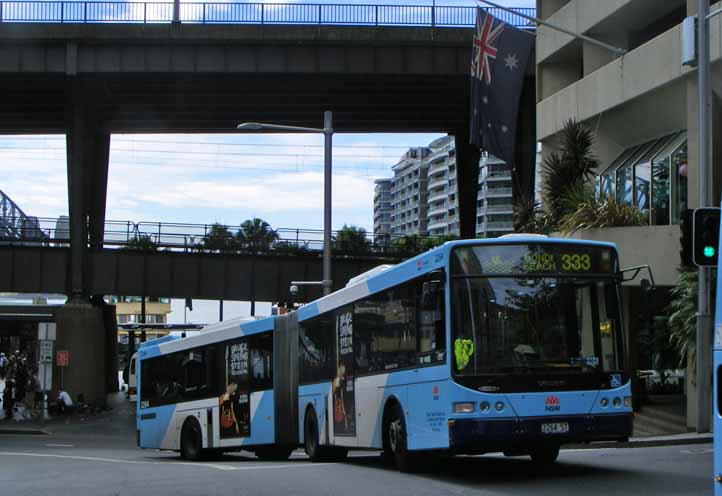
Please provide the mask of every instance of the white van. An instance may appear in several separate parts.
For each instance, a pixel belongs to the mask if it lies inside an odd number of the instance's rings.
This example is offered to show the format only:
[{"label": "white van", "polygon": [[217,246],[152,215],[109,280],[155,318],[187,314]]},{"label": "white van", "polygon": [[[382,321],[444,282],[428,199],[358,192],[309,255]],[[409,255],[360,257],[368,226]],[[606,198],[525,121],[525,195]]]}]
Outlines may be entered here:
[{"label": "white van", "polygon": [[128,375],[128,391],[129,401],[137,401],[137,392],[136,369],[136,362],[137,352],[132,355],[129,368]]}]

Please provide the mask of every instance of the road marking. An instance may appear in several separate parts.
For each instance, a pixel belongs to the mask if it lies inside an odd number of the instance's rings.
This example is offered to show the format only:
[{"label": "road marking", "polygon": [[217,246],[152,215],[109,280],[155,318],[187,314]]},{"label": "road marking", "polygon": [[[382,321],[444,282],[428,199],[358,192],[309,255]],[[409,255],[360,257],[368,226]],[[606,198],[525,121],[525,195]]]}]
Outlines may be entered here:
[{"label": "road marking", "polygon": [[332,465],[332,463],[316,463],[265,465],[237,466],[218,464],[188,462],[166,461],[147,461],[116,459],[73,455],[48,454],[44,453],[9,452],[0,452],[0,456],[21,456],[45,458],[55,458],[75,460],[103,462],[111,463],[128,464],[166,465],[167,466],[194,466],[211,468],[226,471],[286,468],[321,467],[327,465]]},{"label": "road marking", "polygon": [[714,449],[708,448],[704,448],[700,449],[691,449],[683,450],[679,451],[682,453],[689,454],[705,454],[714,453]]},{"label": "road marking", "polygon": [[70,444],[45,444],[46,447],[74,447],[74,445]]}]

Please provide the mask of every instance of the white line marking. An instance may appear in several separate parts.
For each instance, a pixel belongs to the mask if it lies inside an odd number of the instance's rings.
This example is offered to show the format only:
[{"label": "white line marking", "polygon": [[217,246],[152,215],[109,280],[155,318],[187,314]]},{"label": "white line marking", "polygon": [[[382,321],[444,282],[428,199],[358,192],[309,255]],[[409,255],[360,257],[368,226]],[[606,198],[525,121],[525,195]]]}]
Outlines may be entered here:
[{"label": "white line marking", "polygon": [[44,446],[49,447],[74,447],[74,445],[70,444],[47,444]]},{"label": "white line marking", "polygon": [[265,469],[284,468],[318,467],[333,464],[327,463],[284,464],[273,465],[232,466],[230,465],[186,462],[166,461],[143,461],[105,458],[70,455],[35,453],[11,452],[0,452],[0,456],[25,456],[30,457],[53,458],[114,463],[129,464],[146,464],[151,465],[182,466],[188,466],[207,467],[225,471]]}]

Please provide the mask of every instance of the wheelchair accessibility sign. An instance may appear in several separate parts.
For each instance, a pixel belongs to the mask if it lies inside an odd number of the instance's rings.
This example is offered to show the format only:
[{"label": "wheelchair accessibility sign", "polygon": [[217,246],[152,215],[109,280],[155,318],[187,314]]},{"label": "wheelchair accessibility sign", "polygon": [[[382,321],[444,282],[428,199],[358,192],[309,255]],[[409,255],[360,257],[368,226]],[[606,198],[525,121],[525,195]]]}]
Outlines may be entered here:
[{"label": "wheelchair accessibility sign", "polygon": [[621,385],[621,375],[619,374],[612,374],[610,378],[610,387],[615,388],[620,387]]}]

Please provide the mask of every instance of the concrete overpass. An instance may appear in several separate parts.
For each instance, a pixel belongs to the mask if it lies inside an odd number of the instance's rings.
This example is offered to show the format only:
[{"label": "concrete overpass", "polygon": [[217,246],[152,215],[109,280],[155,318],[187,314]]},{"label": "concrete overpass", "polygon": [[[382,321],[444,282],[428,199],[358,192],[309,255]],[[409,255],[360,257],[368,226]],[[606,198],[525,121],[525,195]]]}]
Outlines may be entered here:
[{"label": "concrete overpass", "polygon": [[[40,250],[40,261],[56,257],[57,266],[43,262],[39,277],[49,277],[48,269],[63,272],[72,301],[56,312],[59,335],[63,335],[64,345],[83,356],[110,345],[108,328],[113,320],[112,309],[102,306],[95,291],[117,289],[95,285],[100,268],[123,262],[125,256],[103,250],[110,134],[124,132],[232,132],[239,121],[256,121],[315,127],[321,126],[323,110],[333,110],[335,132],[449,132],[456,136],[459,213],[462,237],[474,237],[475,231],[479,152],[469,145],[469,68],[472,26],[456,27],[420,26],[305,24],[267,24],[241,25],[172,23],[166,24],[126,24],[88,23],[87,12],[99,2],[48,2],[59,5],[61,16],[67,15],[63,9],[85,5],[84,18],[76,11],[67,23],[0,22],[0,71],[3,75],[3,90],[0,94],[0,133],[62,133],[66,134],[70,225],[70,249],[62,251]],[[523,97],[517,166],[520,189],[532,191],[535,151],[534,80],[530,71]],[[67,376],[71,386],[93,401],[104,398],[103,381],[81,372]],[[4,250],[7,266],[31,268],[35,251]],[[23,3],[0,1],[1,19],[8,20],[9,6]],[[143,260],[163,265],[174,257],[160,254]],[[171,287],[163,296],[179,294]]]}]

